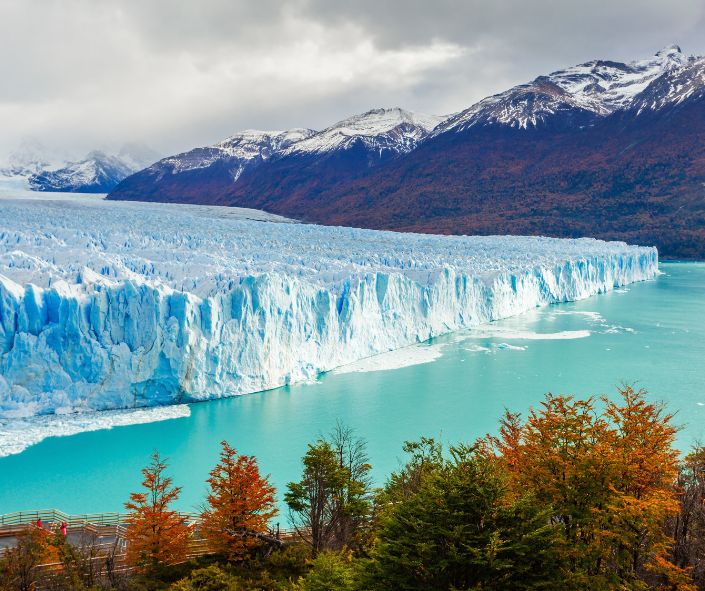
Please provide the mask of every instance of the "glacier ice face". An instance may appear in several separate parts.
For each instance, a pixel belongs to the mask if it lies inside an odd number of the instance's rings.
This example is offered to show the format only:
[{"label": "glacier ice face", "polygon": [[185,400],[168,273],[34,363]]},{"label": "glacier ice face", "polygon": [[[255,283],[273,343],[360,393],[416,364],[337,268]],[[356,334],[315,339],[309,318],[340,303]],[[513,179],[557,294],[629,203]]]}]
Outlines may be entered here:
[{"label": "glacier ice face", "polygon": [[517,314],[536,306],[583,298],[656,275],[659,260],[655,249],[589,239],[563,240],[538,237],[473,237],[420,235],[290,223],[272,216],[275,222],[250,220],[251,214],[230,208],[103,201],[99,199],[27,199],[0,197],[0,418],[163,405],[248,393],[314,377],[320,372],[445,333]]}]

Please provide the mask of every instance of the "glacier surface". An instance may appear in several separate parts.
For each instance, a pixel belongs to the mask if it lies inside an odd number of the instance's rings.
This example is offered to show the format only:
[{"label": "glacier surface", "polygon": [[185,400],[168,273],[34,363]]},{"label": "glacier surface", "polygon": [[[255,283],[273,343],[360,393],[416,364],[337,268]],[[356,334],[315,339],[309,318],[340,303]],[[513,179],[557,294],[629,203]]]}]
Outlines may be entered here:
[{"label": "glacier surface", "polygon": [[530,237],[474,237],[419,235],[292,223],[279,217],[228,208],[107,201],[72,197],[31,199],[0,195],[0,419],[157,406],[249,393],[315,377],[319,373],[378,354],[421,342],[438,335],[511,316],[538,306],[583,298],[653,276],[659,271],[657,249],[583,238],[571,240]]}]

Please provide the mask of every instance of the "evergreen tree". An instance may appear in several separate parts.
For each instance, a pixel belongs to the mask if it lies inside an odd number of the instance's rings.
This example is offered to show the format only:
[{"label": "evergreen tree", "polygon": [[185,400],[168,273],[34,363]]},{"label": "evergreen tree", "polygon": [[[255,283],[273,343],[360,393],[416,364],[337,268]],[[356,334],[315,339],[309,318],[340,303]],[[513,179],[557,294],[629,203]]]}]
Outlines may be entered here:
[{"label": "evergreen tree", "polygon": [[340,553],[332,552],[322,552],[312,561],[310,571],[294,585],[293,591],[353,591],[357,589],[356,582],[357,578],[351,554],[347,552]]},{"label": "evergreen tree", "polygon": [[[451,459],[443,460],[434,455],[433,468],[427,463],[414,489],[401,496],[388,487],[385,494],[386,504],[381,510],[377,540],[372,552],[373,570],[371,586],[381,590],[435,591],[461,589],[561,589],[552,546],[556,532],[548,520],[548,516],[529,496],[511,497],[507,477],[498,463],[470,448],[461,446],[450,449]],[[404,469],[404,473],[418,473],[418,461]],[[390,483],[392,489],[398,485],[398,480]]]},{"label": "evergreen tree", "polygon": [[371,506],[371,484],[369,478],[370,465],[367,460],[364,442],[356,437],[350,429],[338,424],[328,440],[322,439],[310,445],[303,459],[303,473],[301,481],[288,483],[285,499],[290,511],[291,522],[304,540],[310,543],[314,557],[320,551],[326,549],[339,550],[357,545],[359,531],[367,524]]},{"label": "evergreen tree", "polygon": [[286,487],[285,500],[289,508],[291,522],[301,538],[310,544],[314,557],[322,550],[330,546],[336,528],[337,506],[335,495],[344,485],[349,476],[340,465],[337,455],[329,443],[324,441],[320,441],[315,444],[309,444],[307,452],[303,459],[303,474],[300,482],[290,482]]}]

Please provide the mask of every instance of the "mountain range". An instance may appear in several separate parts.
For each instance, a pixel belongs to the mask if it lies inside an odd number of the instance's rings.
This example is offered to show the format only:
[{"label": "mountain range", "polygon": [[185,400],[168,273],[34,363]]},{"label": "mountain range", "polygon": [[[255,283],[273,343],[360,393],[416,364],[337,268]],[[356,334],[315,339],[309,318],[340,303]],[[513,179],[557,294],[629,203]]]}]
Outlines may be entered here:
[{"label": "mountain range", "polygon": [[536,234],[563,237],[592,236],[658,246],[662,256],[674,258],[705,258],[705,58],[687,56],[673,45],[644,60],[628,63],[598,60],[554,72],[485,99],[447,118],[422,115],[398,109],[377,109],[349,118],[321,131],[298,129],[281,132],[243,131],[216,145],[168,157],[124,179],[109,195],[110,199],[203,203],[250,207],[317,223],[448,234]]},{"label": "mountain range", "polygon": [[67,161],[54,155],[50,155],[42,145],[36,142],[28,142],[9,157],[9,164],[0,170],[0,177],[23,182],[30,189],[36,191],[91,193],[108,193],[123,179],[159,159],[156,152],[140,144],[126,144],[115,155],[98,150],[91,151],[84,158]]}]

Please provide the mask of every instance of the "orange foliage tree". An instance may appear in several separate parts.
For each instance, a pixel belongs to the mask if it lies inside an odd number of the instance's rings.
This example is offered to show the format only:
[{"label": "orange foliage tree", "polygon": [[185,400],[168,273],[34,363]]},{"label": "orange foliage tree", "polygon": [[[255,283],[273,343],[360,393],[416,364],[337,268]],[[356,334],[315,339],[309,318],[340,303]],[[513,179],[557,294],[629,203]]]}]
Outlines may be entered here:
[{"label": "orange foliage tree", "polygon": [[202,514],[202,529],[212,549],[227,556],[231,560],[242,560],[252,548],[260,544],[259,534],[267,533],[269,521],[278,513],[275,504],[275,490],[269,483],[267,478],[260,475],[256,459],[250,456],[240,455],[227,442],[223,440],[220,461],[211,471],[207,481],[210,488],[206,507]]},{"label": "orange foliage tree", "polygon": [[190,533],[190,529],[181,515],[169,506],[179,498],[181,488],[173,486],[173,479],[165,475],[167,464],[155,450],[148,466],[141,471],[144,477],[142,484],[147,492],[131,493],[129,502],[124,505],[131,513],[128,523],[127,536],[127,562],[143,570],[153,570],[161,566],[174,564],[185,560],[188,554]]},{"label": "orange foliage tree", "polygon": [[672,589],[690,589],[687,574],[668,560],[670,539],[662,527],[666,519],[678,511],[677,495],[674,485],[678,472],[678,451],[673,447],[677,428],[672,424],[673,418],[661,405],[647,402],[644,391],[625,386],[619,389],[619,402],[613,402],[605,398],[577,400],[570,396],[548,395],[539,408],[532,410],[525,422],[519,415],[507,412],[502,421],[498,437],[489,437],[482,442],[482,447],[502,463],[509,473],[517,494],[529,491],[551,508],[553,524],[561,530],[561,548],[567,580],[574,589],[599,589],[603,588],[642,589],[645,582],[667,581]]},{"label": "orange foliage tree", "polygon": [[19,532],[16,536],[16,544],[7,548],[0,558],[0,589],[8,589],[23,591],[34,591],[40,578],[40,565],[58,562],[58,555],[55,548],[51,546],[50,532],[39,527],[32,525]]}]

